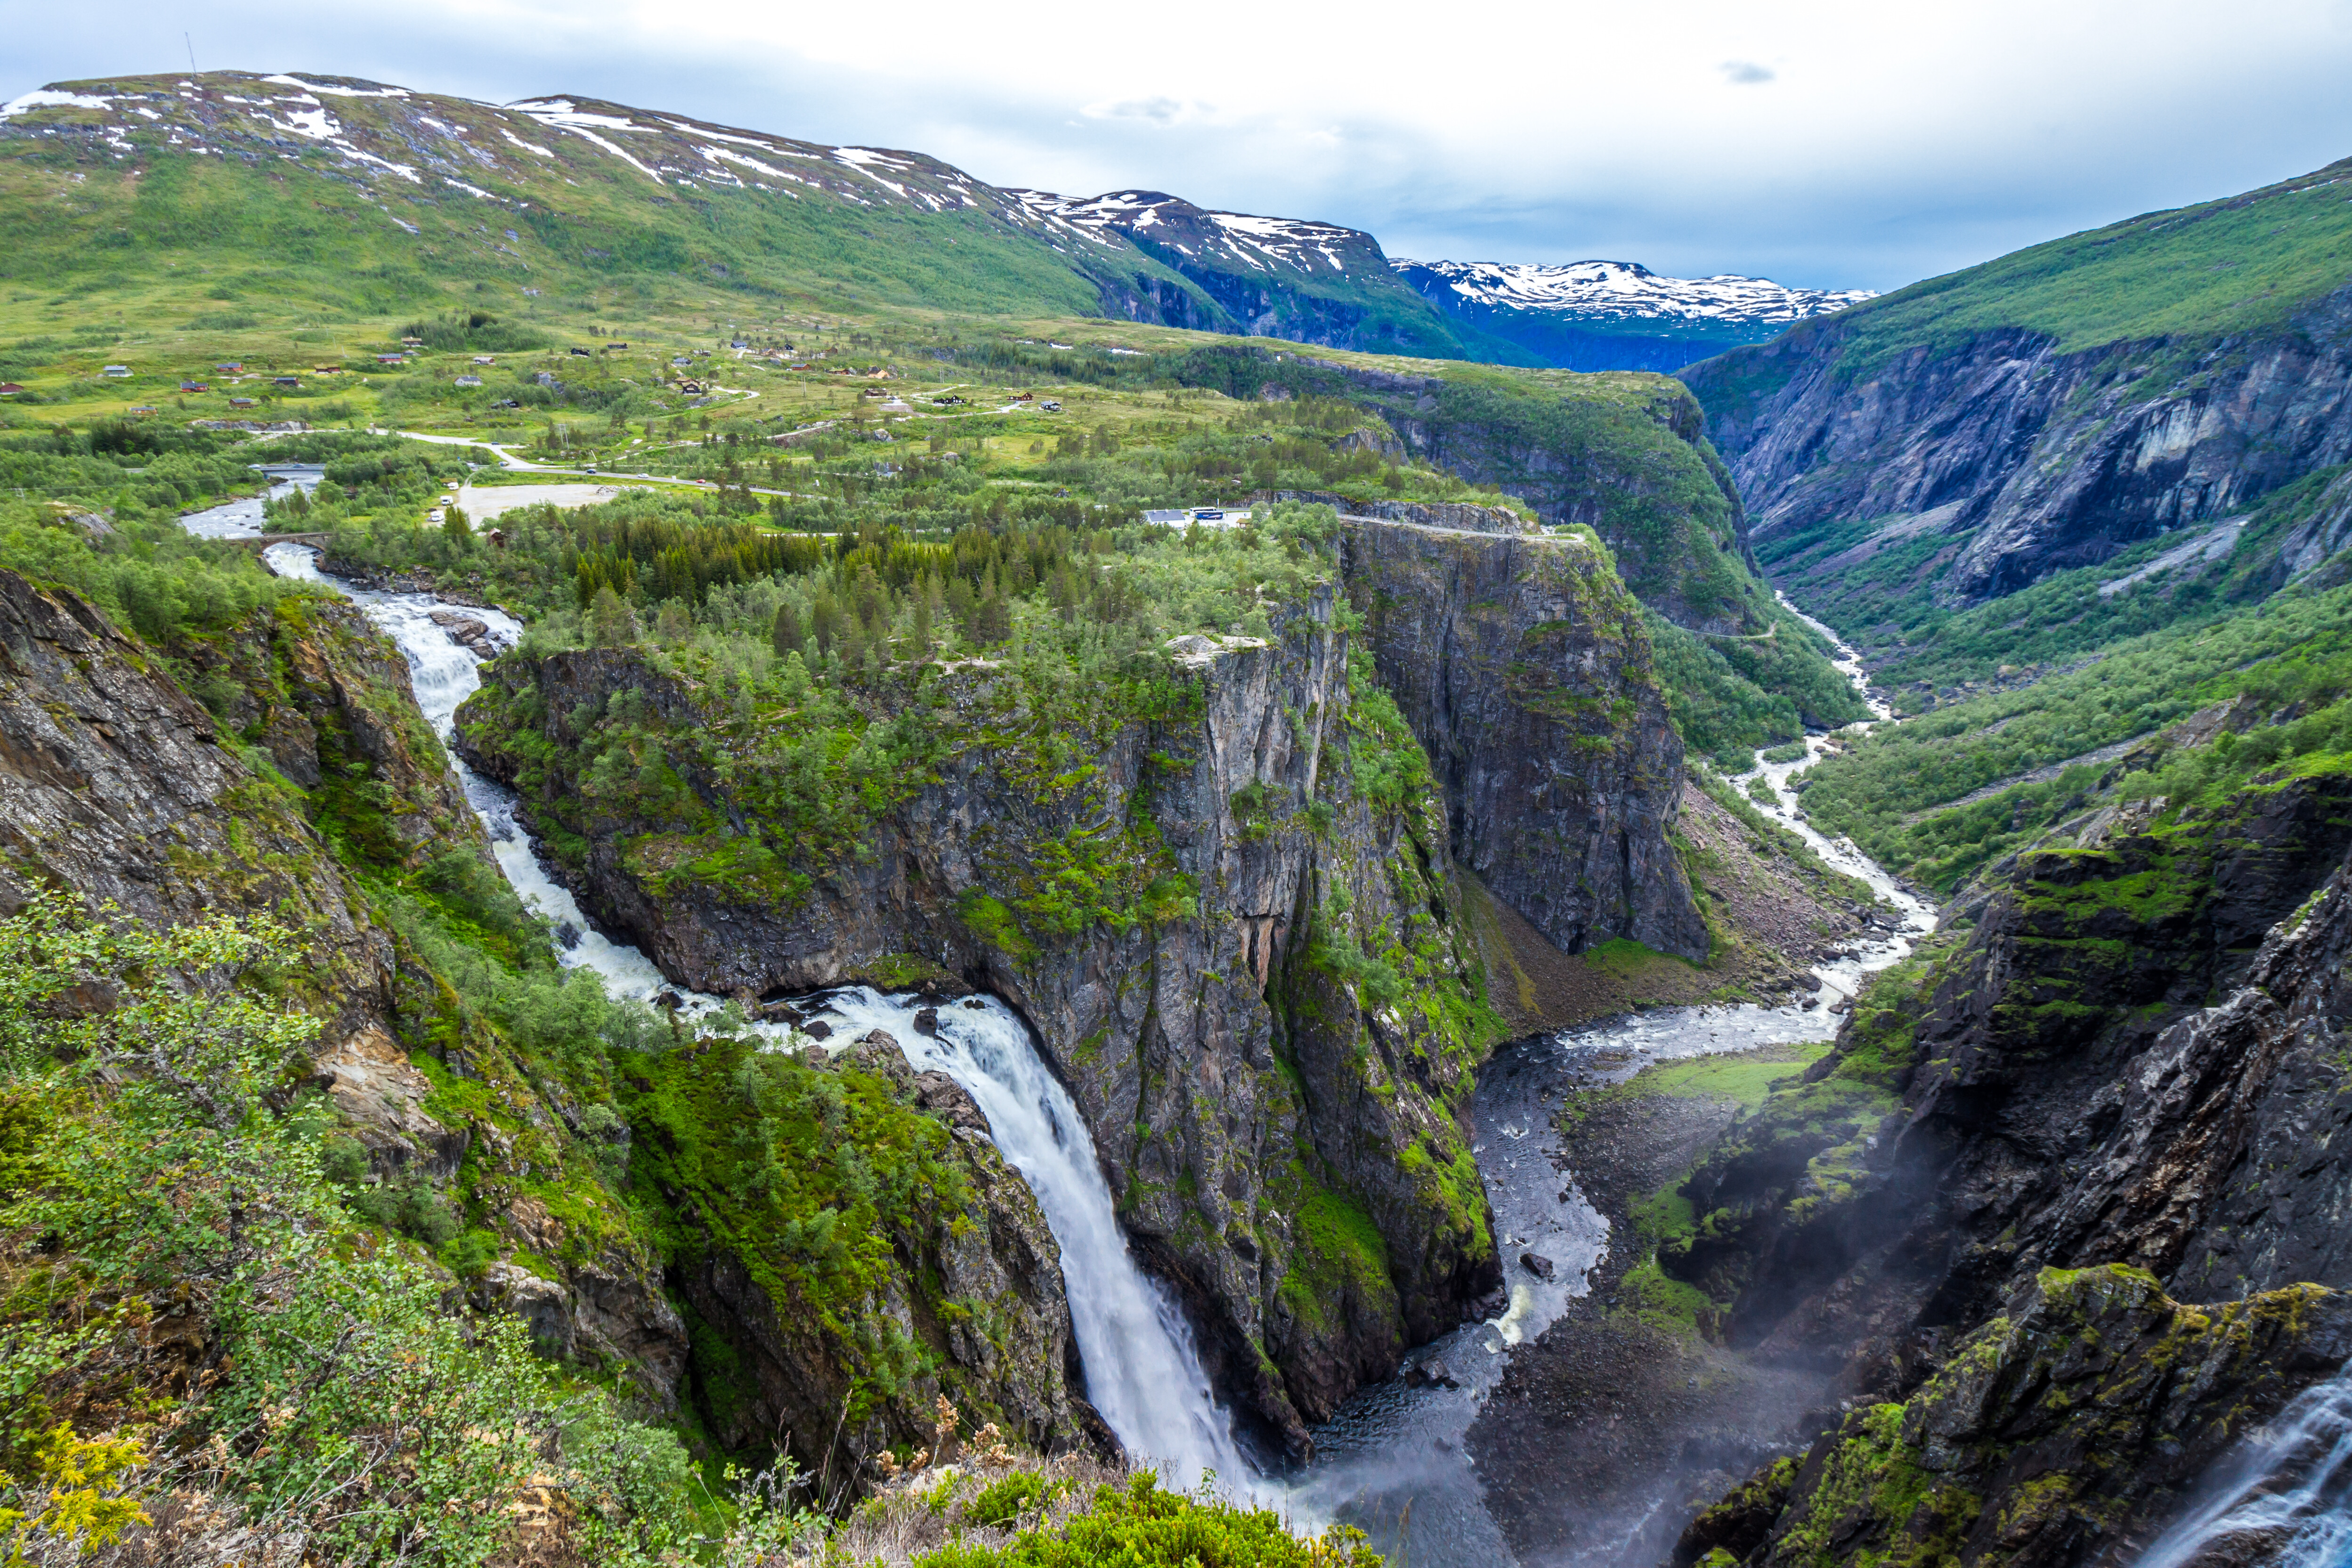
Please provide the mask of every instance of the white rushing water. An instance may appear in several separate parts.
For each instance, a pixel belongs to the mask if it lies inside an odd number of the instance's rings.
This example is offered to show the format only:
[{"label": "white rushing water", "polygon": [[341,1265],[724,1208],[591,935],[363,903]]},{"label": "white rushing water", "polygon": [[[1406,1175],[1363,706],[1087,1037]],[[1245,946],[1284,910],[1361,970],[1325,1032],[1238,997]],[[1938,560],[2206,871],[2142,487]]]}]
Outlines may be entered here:
[{"label": "white rushing water", "polygon": [[1062,1251],[1065,1286],[1087,1377],[1087,1395],[1135,1458],[1151,1458],[1173,1484],[1190,1487],[1213,1471],[1223,1489],[1251,1493],[1255,1478],[1201,1367],[1189,1325],[1169,1293],[1136,1268],[1097,1161],[1089,1131],[1066,1090],[1047,1070],[1021,1019],[994,997],[976,996],[937,1009],[936,1034],[925,1035],[914,1026],[919,997],[888,997],[861,986],[828,994],[818,1003],[819,1016],[838,1021],[834,1037],[857,1038],[877,1027],[891,1033],[917,1068],[943,1071],[971,1094],[989,1121],[995,1142],[1032,1190]]},{"label": "white rushing water", "polygon": [[[1935,908],[1861,851],[1847,836],[1830,838],[1814,828],[1801,806],[1793,781],[1818,763],[1841,737],[1857,737],[1893,719],[1892,707],[1871,691],[1859,653],[1822,623],[1804,614],[1780,595],[1780,605],[1832,644],[1832,665],[1850,680],[1874,718],[1832,733],[1809,733],[1801,738],[1802,756],[1774,763],[1759,757],[1757,767],[1731,781],[1767,817],[1799,835],[1828,866],[1867,884],[1878,898],[1899,912],[1901,929],[1886,941],[1866,943],[1855,952],[1815,966],[1828,991],[1848,998],[1857,992],[1864,976],[1909,954],[1915,937],[1934,931],[1937,918]],[[1748,786],[1759,780],[1769,789],[1770,801],[1757,800]]]},{"label": "white rushing water", "polygon": [[[1212,1472],[1223,1492],[1265,1498],[1268,1489],[1235,1439],[1230,1415],[1219,1407],[1182,1313],[1166,1290],[1141,1272],[1128,1246],[1086,1126],[1066,1089],[1049,1072],[1025,1025],[997,999],[975,996],[939,1009],[938,1034],[927,1036],[914,1026],[920,1000],[859,988],[829,994],[803,1009],[835,1021],[832,1044],[839,1049],[876,1027],[888,1031],[917,1068],[943,1071],[970,1093],[987,1117],[996,1146],[1031,1188],[1061,1252],[1062,1272],[1090,1401],[1136,1463],[1154,1465],[1172,1486],[1194,1487]],[[452,754],[452,765],[487,831],[501,868],[525,903],[557,924],[565,965],[590,968],[615,997],[647,1001],[672,991],[690,1016],[717,1011],[722,1000],[672,985],[642,951],[598,933],[567,889],[549,875],[518,819],[513,793],[476,773]],[[450,607],[425,595],[372,592],[327,577],[309,547],[277,543],[263,557],[278,574],[328,585],[354,602],[406,656],[418,707],[445,742],[453,735],[455,711],[480,685],[480,660],[432,616],[454,613],[483,621],[499,646],[510,647],[523,628],[498,609]],[[192,531],[212,537],[250,537],[261,532],[259,502],[243,501],[183,519]],[[792,1037],[784,1026],[753,1022],[751,1027],[783,1045]],[[307,473],[273,490],[318,482]]]},{"label": "white rushing water", "polygon": [[2203,1489],[2203,1500],[2156,1541],[2138,1559],[2137,1568],[2189,1568],[2189,1564],[2264,1563],[2279,1568],[2342,1568],[2352,1560],[2352,1368],[2324,1384],[2305,1391],[2239,1449]]}]

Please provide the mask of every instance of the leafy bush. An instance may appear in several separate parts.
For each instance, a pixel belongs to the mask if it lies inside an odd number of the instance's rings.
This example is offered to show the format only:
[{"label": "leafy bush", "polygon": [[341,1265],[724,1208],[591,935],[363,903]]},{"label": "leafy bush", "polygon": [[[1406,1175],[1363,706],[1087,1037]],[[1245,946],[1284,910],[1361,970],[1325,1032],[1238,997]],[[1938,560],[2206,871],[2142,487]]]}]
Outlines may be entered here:
[{"label": "leafy bush", "polygon": [[1164,1490],[1149,1472],[1134,1475],[1122,1486],[1098,1486],[1085,1511],[1018,1534],[1002,1547],[961,1541],[913,1558],[913,1568],[1094,1568],[1110,1563],[1139,1568],[1377,1568],[1381,1561],[1356,1529],[1338,1525],[1309,1540],[1292,1535],[1271,1510]]},{"label": "leafy bush", "polygon": [[[43,1244],[38,1278],[76,1284],[10,1290],[0,1323],[1,1367],[16,1409],[68,1396],[121,1424],[85,1437],[52,1426],[36,1443],[14,1430],[0,1491],[22,1548],[138,1525],[141,1500],[169,1496],[183,1525],[194,1495],[264,1560],[286,1544],[334,1562],[480,1565],[514,1543],[517,1503],[533,1485],[565,1484],[588,1504],[581,1528],[616,1562],[680,1544],[690,1523],[686,1456],[668,1434],[620,1420],[601,1392],[570,1393],[531,1352],[520,1320],[466,1321],[445,1308],[446,1279],[404,1247],[340,1241],[351,1224],[328,1172],[349,1172],[349,1151],[324,1142],[317,1118],[276,1110],[285,1086],[304,1077],[318,1021],[265,1000],[289,934],[268,923],[219,921],[155,932],[46,893],[0,926],[0,1105],[42,1107],[37,1121],[14,1117],[0,1218],[13,1240],[4,1265],[19,1286],[29,1280],[24,1247]],[[181,1381],[170,1373],[171,1344],[145,1331],[160,1312],[196,1313],[216,1352],[217,1376]],[[98,1011],[58,1007],[67,992],[112,999]]]}]

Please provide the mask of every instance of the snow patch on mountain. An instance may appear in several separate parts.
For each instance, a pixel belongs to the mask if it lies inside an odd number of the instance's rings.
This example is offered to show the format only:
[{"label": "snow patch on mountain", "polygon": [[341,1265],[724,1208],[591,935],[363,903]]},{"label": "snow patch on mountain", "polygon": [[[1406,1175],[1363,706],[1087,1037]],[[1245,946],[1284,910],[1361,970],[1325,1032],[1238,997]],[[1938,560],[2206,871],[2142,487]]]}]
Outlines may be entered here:
[{"label": "snow patch on mountain", "polygon": [[39,89],[21,95],[0,108],[0,121],[44,107],[72,107],[105,110],[111,107],[111,100],[106,97],[48,89]]},{"label": "snow patch on mountain", "polygon": [[1560,265],[1431,262],[1391,258],[1390,265],[1426,298],[1450,292],[1461,302],[1598,320],[1735,323],[1783,323],[1835,311],[1875,297],[1874,291],[1790,288],[1768,279],[1730,274],[1694,279],[1662,277],[1637,264],[1597,259]]},{"label": "snow patch on mountain", "polygon": [[[310,82],[289,74],[279,74],[258,79],[268,84],[289,86],[304,91],[352,98],[404,99],[411,96],[409,89],[375,84],[357,86]],[[196,84],[184,81],[180,86],[192,87]]]},{"label": "snow patch on mountain", "polygon": [[1325,222],[1213,211],[1161,192],[1126,190],[1087,198],[1069,198],[1034,190],[1016,193],[1032,212],[1101,234],[1116,233],[1171,247],[1189,258],[1219,259],[1265,273],[1286,268],[1307,273],[1348,273],[1351,267],[1376,271],[1385,259],[1370,235]]}]

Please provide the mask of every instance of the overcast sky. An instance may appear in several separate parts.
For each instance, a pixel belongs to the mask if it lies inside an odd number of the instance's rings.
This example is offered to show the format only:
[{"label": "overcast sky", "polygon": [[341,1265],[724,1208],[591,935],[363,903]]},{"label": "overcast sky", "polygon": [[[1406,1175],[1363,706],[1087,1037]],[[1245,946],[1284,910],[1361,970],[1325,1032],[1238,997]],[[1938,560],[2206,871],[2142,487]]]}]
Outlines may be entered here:
[{"label": "overcast sky", "polygon": [[951,4],[795,5],[604,0],[404,0],[400,5],[43,4],[7,0],[0,100],[53,80],[184,69],[186,30],[199,68],[336,73],[496,100],[568,91],[817,141],[923,150],[991,182],[1088,195],[1123,187],[1165,189],[1210,207],[1336,221],[1372,231],[1392,256],[1504,261],[1635,260],[1670,275],[1749,272],[1803,285],[1889,289],[2058,234],[2271,182],[2352,154],[2352,0],[1978,0],[1961,5],[1681,0],[1598,5],[1566,0],[1393,7],[1200,0],[1189,5]]}]

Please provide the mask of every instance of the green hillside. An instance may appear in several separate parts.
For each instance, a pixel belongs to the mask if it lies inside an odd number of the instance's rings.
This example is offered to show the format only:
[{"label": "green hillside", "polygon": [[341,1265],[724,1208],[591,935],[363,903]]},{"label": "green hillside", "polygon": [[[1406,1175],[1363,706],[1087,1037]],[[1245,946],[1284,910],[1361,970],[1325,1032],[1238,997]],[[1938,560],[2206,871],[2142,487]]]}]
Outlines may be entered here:
[{"label": "green hillside", "polygon": [[1800,324],[1788,337],[1832,331],[1843,336],[1843,367],[1856,376],[1912,348],[1946,349],[1986,331],[2014,327],[2051,334],[2061,352],[2078,352],[2127,340],[2168,337],[2204,341],[2276,328],[2352,277],[2352,205],[2345,193],[2352,158],[2303,176],[2226,199],[2147,215],[2029,247],[1970,268],[1915,284],[1822,322]]},{"label": "green hillside", "polygon": [[[83,444],[108,420],[380,425],[536,447],[540,456],[745,483],[740,450],[835,424],[882,435],[879,379],[919,404],[902,433],[989,463],[1008,500],[1037,484],[1110,507],[1179,505],[1294,489],[1415,500],[1492,485],[1555,523],[1590,522],[1613,548],[1687,679],[1676,710],[1694,746],[1727,754],[1790,738],[1803,717],[1859,716],[1814,638],[1772,610],[1737,548],[1734,506],[1686,392],[1664,378],[1465,366],[1442,319],[1396,279],[1368,235],[1265,219],[1268,267],[1281,245],[1349,244],[1352,265],[1329,280],[1282,279],[1290,331],[1337,328],[1415,359],[1202,334],[1191,325],[1237,325],[1215,297],[1238,282],[1181,278],[1078,204],[990,187],[920,154],[820,146],[582,99],[490,106],[338,78],[221,74],[65,84],[0,120],[0,377],[23,388],[0,404],[0,425]],[[1285,394],[1326,404],[1332,426],[1309,450],[1247,422],[1248,405]],[[1150,471],[1024,471],[1030,463],[1176,447]],[[843,494],[882,498],[904,485],[861,458]],[[1010,405],[1019,391],[1066,403],[1059,416]],[[1233,305],[1264,332],[1255,296]]]},{"label": "green hillside", "polygon": [[918,304],[964,311],[1097,314],[1142,300],[1145,314],[1221,325],[1215,308],[1181,278],[1112,236],[1078,243],[1003,193],[920,154],[822,147],[588,100],[541,100],[540,115],[341,79],[208,73],[184,87],[165,77],[64,84],[0,123],[0,280],[47,289],[82,323],[143,287],[170,284],[222,317],[257,293],[276,304],[401,309],[450,287],[507,301],[599,289],[648,300],[790,299],[840,307]]}]

